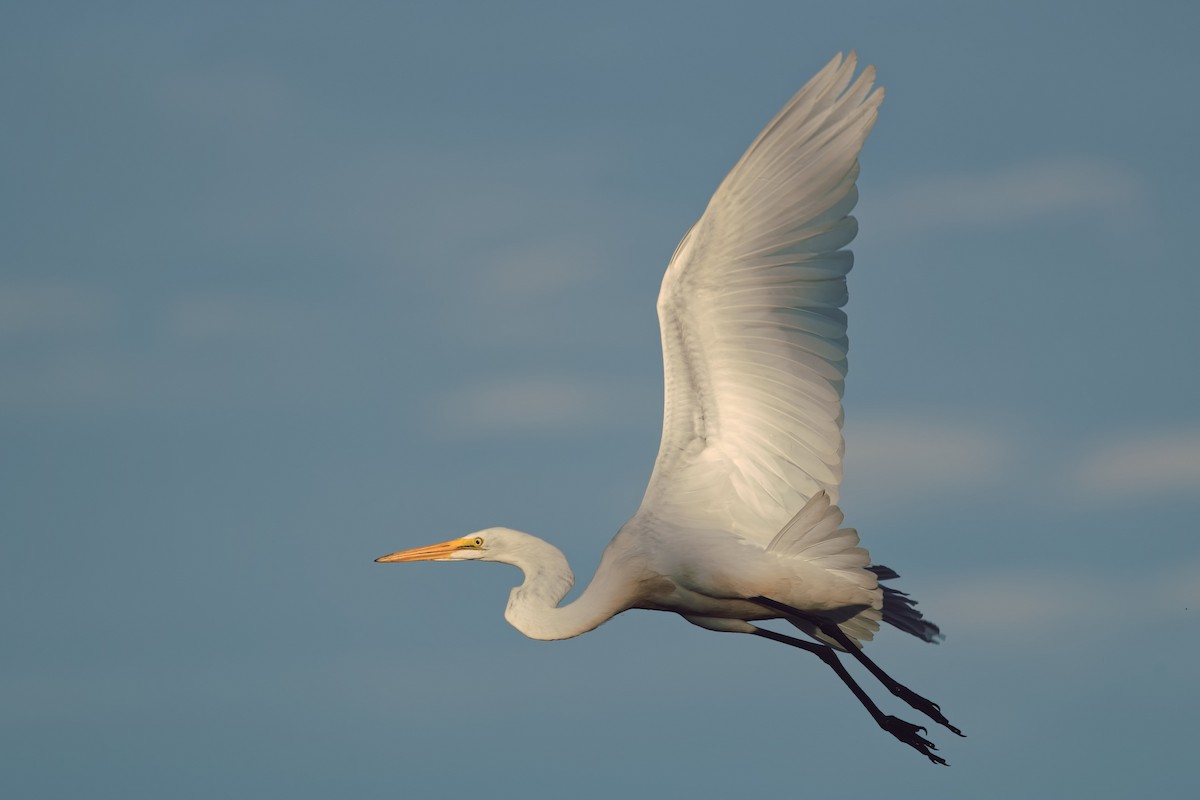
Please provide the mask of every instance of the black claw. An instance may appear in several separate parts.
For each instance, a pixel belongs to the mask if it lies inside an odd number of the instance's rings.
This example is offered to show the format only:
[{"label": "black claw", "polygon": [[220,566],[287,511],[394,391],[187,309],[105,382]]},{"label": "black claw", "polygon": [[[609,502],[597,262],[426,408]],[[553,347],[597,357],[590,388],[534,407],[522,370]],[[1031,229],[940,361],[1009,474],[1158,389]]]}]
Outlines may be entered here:
[{"label": "black claw", "polygon": [[[936,764],[949,766],[946,760],[931,752],[938,748],[921,734],[927,733],[927,729],[892,716],[886,716],[851,676],[838,659],[835,651],[827,645],[819,645],[801,640],[763,628],[755,628],[752,632],[762,637],[787,644],[814,654],[829,665],[881,727],[902,742],[912,747]],[[918,695],[889,677],[868,659],[859,659],[864,661],[870,671],[878,677],[891,692],[958,735],[963,736],[959,729],[951,725],[941,713],[938,705]],[[769,607],[789,609],[764,598],[751,598]],[[796,612],[797,616],[804,617],[803,612]]]},{"label": "black claw", "polygon": [[[838,625],[817,615],[811,614],[763,596],[756,596],[748,599],[766,607],[783,613],[794,620],[803,620],[816,627],[824,634],[842,646],[848,654],[858,660],[887,687],[890,692],[914,708],[961,737],[965,736],[958,727],[953,726],[941,712],[939,705],[928,699],[921,696],[893,679],[851,642]],[[769,637],[795,644],[786,637],[765,633]],[[821,657],[830,663],[823,653]],[[938,763],[946,763],[935,758]]]},{"label": "black claw", "polygon": [[941,712],[938,704],[923,697],[902,685],[896,683],[896,687],[890,687],[894,695],[903,700],[915,709],[921,712],[960,737],[965,737],[961,730],[951,724]]},{"label": "black claw", "polygon": [[919,734],[927,733],[927,729],[892,716],[886,716],[880,724],[883,729],[892,734],[895,738],[912,747],[936,764],[948,766],[948,762],[944,759],[930,751],[937,750],[936,745]]}]

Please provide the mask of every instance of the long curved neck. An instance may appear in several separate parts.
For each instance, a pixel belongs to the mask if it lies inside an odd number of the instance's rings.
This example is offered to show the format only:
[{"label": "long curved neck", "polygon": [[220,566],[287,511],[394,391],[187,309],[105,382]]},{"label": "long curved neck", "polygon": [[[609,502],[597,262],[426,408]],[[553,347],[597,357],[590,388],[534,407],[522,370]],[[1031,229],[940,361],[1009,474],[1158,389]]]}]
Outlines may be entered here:
[{"label": "long curved neck", "polygon": [[574,637],[593,629],[628,607],[611,582],[604,580],[603,560],[592,581],[576,600],[562,607],[557,605],[574,585],[574,575],[563,553],[545,541],[530,536],[520,551],[506,554],[504,561],[520,568],[525,574],[525,581],[511,591],[504,617],[527,637],[540,640],[554,640]]}]

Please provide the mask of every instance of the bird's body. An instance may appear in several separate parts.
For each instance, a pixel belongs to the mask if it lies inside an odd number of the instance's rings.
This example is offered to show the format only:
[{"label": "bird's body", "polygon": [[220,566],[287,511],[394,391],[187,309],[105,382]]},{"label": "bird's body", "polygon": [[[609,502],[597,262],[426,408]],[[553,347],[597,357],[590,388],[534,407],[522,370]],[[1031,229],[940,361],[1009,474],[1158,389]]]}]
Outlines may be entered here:
[{"label": "bird's body", "polygon": [[[570,638],[591,630],[626,609],[671,611],[702,627],[727,632],[753,633],[750,621],[778,618],[782,615],[747,598],[765,596],[836,621],[853,640],[868,640],[877,628],[883,601],[876,574],[866,569],[867,556],[853,531],[836,527],[842,516],[821,493],[780,539],[767,547],[722,530],[682,529],[661,523],[627,525],[611,540],[589,585],[575,602],[559,607],[575,580],[564,554],[549,543],[519,531],[499,527],[478,532],[486,550],[464,549],[458,557],[501,561],[521,568],[527,580],[512,591],[506,613],[507,620],[530,638],[548,640]],[[842,649],[809,624],[801,625],[807,633]]]},{"label": "bird's body", "polygon": [[[629,608],[668,611],[710,630],[760,635],[817,653],[847,683],[883,728],[941,764],[916,726],[881,714],[839,664],[834,648],[858,657],[895,694],[955,732],[935,706],[888,677],[859,651],[884,621],[931,642],[940,635],[904,595],[878,583],[898,576],[886,567],[874,567],[835,503],[842,472],[841,396],[846,370],[846,277],[854,258],[844,247],[855,236],[857,158],[883,98],[869,66],[854,81],[855,59],[838,56],[804,87],[765,128],[719,186],[702,217],[684,237],[667,267],[658,301],[665,371],[665,407],[661,445],[642,505],[609,544],[589,586],[572,602],[559,606],[575,579],[560,550],[536,537],[507,528],[491,528],[441,544],[393,553],[378,561],[491,560],[518,566],[526,580],[511,591],[505,618],[531,639],[561,639],[580,635]],[[783,618],[823,644],[814,644],[758,627],[754,622]]]}]

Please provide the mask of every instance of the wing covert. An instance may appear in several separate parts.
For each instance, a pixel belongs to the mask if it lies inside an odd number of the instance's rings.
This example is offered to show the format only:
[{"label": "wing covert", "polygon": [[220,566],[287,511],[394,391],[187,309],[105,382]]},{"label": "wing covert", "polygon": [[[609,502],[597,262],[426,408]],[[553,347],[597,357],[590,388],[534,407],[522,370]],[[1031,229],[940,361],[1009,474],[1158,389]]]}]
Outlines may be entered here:
[{"label": "wing covert", "polygon": [[856,203],[857,156],[875,120],[884,91],[872,88],[875,70],[869,66],[851,83],[857,59],[853,55],[835,58],[791,99],[759,135],[719,186],[701,218],[681,241],[666,271],[657,303],[664,355],[665,401],[662,441],[649,485],[634,521],[726,530],[767,544],[811,496],[824,489],[835,502],[842,472],[841,396],[846,369],[846,277],[854,258],[845,248],[858,231],[850,212]]}]

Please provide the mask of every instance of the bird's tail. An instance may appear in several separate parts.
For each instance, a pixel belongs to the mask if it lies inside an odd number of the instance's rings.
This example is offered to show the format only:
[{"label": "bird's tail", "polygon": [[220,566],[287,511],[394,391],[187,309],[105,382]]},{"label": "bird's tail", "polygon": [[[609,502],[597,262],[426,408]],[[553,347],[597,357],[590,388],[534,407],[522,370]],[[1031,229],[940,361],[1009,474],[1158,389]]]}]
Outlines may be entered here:
[{"label": "bird's tail", "polygon": [[[886,566],[870,565],[868,552],[859,546],[859,537],[854,529],[840,528],[844,515],[822,490],[814,495],[768,545],[767,550],[785,556],[799,557],[863,588],[873,590],[878,582],[899,578],[898,573]],[[905,593],[879,583],[882,594],[882,609],[866,608],[850,619],[837,621],[844,632],[858,642],[871,640],[880,620],[927,642],[936,643],[944,639],[937,625],[924,619],[923,613],[916,608],[916,602]],[[801,629],[826,643],[835,644],[820,633],[802,625]]]},{"label": "bird's tail", "polygon": [[[938,643],[945,638],[937,625],[924,619],[922,612],[916,608],[917,603],[904,592],[882,585],[883,597],[882,617],[883,621],[905,632],[931,643]],[[866,568],[875,573],[880,581],[891,580],[899,577],[898,573],[888,567],[880,565],[871,565]]]},{"label": "bird's tail", "polygon": [[[835,582],[846,581],[862,590],[863,604],[849,609],[849,616],[840,616],[835,620],[842,630],[860,648],[862,642],[870,641],[878,630],[884,609],[874,607],[877,575],[869,570],[870,557],[867,550],[859,546],[859,536],[853,528],[840,528],[845,517],[823,489],[813,496],[768,545],[767,550],[785,557],[798,558],[836,578]],[[839,650],[843,646],[819,630],[811,623],[793,619],[789,620],[807,634]]]},{"label": "bird's tail", "polygon": [[859,546],[859,538],[856,529],[839,527],[844,519],[843,513],[830,499],[823,489],[809,499],[805,505],[773,539],[765,549],[785,557],[801,558],[865,589],[874,590],[877,577],[866,573],[869,557],[868,551]]}]

